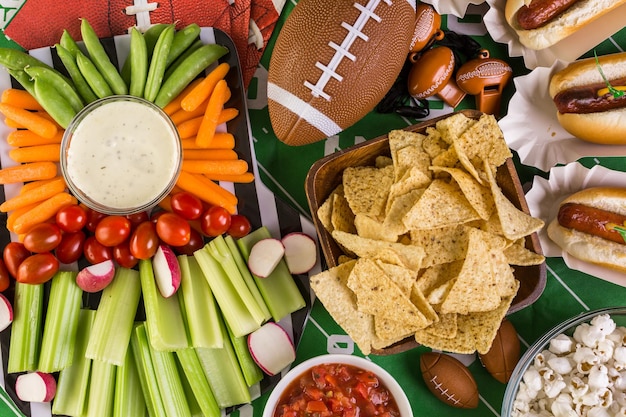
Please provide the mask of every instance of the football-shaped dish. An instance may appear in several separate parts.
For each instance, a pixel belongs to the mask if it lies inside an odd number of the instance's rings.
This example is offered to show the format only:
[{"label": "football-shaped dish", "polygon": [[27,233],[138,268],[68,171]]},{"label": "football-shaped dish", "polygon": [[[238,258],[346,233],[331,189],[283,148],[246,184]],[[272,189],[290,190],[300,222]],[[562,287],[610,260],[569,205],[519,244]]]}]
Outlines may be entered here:
[{"label": "football-shaped dish", "polygon": [[520,358],[521,347],[518,335],[511,321],[504,319],[498,331],[490,349],[486,354],[480,354],[479,357],[481,362],[488,372],[497,380],[502,383],[506,384],[509,380]]},{"label": "football-shaped dish", "polygon": [[324,0],[301,0],[294,8],[278,35],[270,61],[267,87],[269,116],[274,133],[280,140],[289,145],[302,145],[312,143],[336,134],[352,125],[373,109],[389,90],[399,74],[407,57],[415,26],[416,5],[414,0],[387,1],[337,0],[331,2]]},{"label": "football-shaped dish", "polygon": [[457,359],[447,354],[434,352],[425,352],[420,357],[420,368],[425,383],[429,390],[439,399],[443,402],[453,407],[466,409],[477,408],[479,399],[478,388],[476,382],[467,367]]}]

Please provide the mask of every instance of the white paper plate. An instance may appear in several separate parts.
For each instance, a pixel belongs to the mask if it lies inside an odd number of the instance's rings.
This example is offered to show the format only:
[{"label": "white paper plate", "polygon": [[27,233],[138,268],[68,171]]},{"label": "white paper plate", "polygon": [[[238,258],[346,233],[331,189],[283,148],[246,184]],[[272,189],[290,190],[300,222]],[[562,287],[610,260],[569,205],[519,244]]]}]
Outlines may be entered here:
[{"label": "white paper plate", "polygon": [[459,17],[464,17],[466,12],[469,5],[476,5],[481,4],[485,2],[485,0],[422,0],[422,2],[428,4],[432,5],[437,12],[442,15],[449,14]]},{"label": "white paper plate", "polygon": [[566,62],[558,61],[549,68],[537,68],[526,75],[514,78],[515,92],[509,103],[508,114],[499,121],[499,125],[509,146],[518,152],[522,164],[533,166],[547,172],[552,167],[558,164],[564,164],[575,161],[582,157],[626,155],[626,146],[600,145],[579,140],[562,128],[556,117],[556,109],[548,92],[548,88],[551,75],[566,66]]},{"label": "white paper plate", "polygon": [[[527,204],[532,215],[545,221],[547,226],[556,216],[560,203],[569,195],[586,188],[601,186],[611,186],[622,187],[626,180],[626,172],[614,171],[598,165],[589,169],[576,162],[554,168],[550,171],[549,180],[535,176],[531,189],[526,195]],[[585,262],[571,256],[565,252],[548,237],[544,227],[538,234],[544,255],[548,257],[563,257],[566,264],[569,268],[583,272],[610,282],[626,287],[626,275],[620,272]]]},{"label": "white paper plate", "polygon": [[506,0],[486,0],[490,7],[484,18],[484,23],[493,39],[497,42],[508,45],[509,55],[513,57],[522,56],[527,69],[533,69],[539,67],[550,67],[557,60],[571,62],[577,59],[588,51],[623,28],[626,14],[626,5],[622,6],[580,29],[573,34],[548,48],[537,51],[527,48],[520,43],[517,35],[505,19],[504,11]]}]

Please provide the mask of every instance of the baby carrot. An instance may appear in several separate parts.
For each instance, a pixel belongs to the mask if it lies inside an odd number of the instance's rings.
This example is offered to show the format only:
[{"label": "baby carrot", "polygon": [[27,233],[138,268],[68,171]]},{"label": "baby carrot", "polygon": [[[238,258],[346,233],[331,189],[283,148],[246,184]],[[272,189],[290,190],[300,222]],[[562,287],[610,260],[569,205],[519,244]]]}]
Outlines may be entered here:
[{"label": "baby carrot", "polygon": [[219,116],[218,119],[218,124],[226,123],[227,122],[234,119],[234,118],[238,116],[239,112],[238,108],[230,107],[229,108],[225,108],[221,111]]},{"label": "baby carrot", "polygon": [[40,180],[33,181],[25,183],[20,189],[19,193],[22,194],[35,188],[45,184],[63,177],[61,176],[57,176],[50,179]]},{"label": "baby carrot", "polygon": [[193,173],[204,174],[239,175],[248,171],[248,163],[244,160],[238,159],[236,160],[183,160],[181,169],[188,172]]},{"label": "baby carrot", "polygon": [[44,179],[49,179],[57,176],[57,166],[54,162],[47,161],[43,162],[36,162],[28,163],[6,168],[0,169],[0,184],[6,184],[11,183],[32,181]]},{"label": "baby carrot", "polygon": [[33,204],[25,206],[8,213],[7,219],[6,222],[6,228],[10,231],[14,232],[14,226],[15,220],[21,216],[23,214],[27,212],[38,205],[40,203],[33,203]]},{"label": "baby carrot", "polygon": [[235,151],[228,149],[183,149],[183,160],[234,160],[238,159],[238,155]]},{"label": "baby carrot", "polygon": [[25,90],[14,88],[8,88],[2,92],[0,102],[12,105],[21,108],[29,110],[43,110],[43,108],[35,98],[29,93]]},{"label": "baby carrot", "polygon": [[203,179],[201,175],[194,174],[183,171],[181,171],[177,181],[177,185],[184,190],[192,193],[202,200],[210,204],[217,205],[226,208],[229,212],[234,213],[235,207],[237,203],[237,197],[232,194],[215,183],[207,179]]},{"label": "baby carrot", "polygon": [[7,136],[7,144],[15,147],[32,146],[52,144],[60,144],[63,136],[64,131],[58,131],[54,137],[50,138],[46,138],[26,129],[22,129],[11,131]]},{"label": "baby carrot", "polygon": [[205,148],[209,147],[214,136],[217,125],[219,114],[222,110],[227,99],[229,89],[225,80],[221,79],[217,83],[208,101],[204,116],[197,135],[196,137],[196,141],[199,146]]},{"label": "baby carrot", "polygon": [[173,122],[178,125],[188,120],[198,117],[203,116],[207,105],[208,101],[192,111],[186,111],[181,108],[170,116]]},{"label": "baby carrot", "polygon": [[254,181],[254,174],[250,172],[246,172],[239,175],[217,174],[205,174],[206,177],[214,181],[221,181],[237,183],[250,183]]},{"label": "baby carrot", "polygon": [[224,78],[228,72],[230,68],[228,63],[225,62],[220,64],[212,70],[208,74],[201,83],[200,83],[187,94],[186,94],[181,103],[182,110],[193,111],[209,98],[218,82]]},{"label": "baby carrot", "polygon": [[0,112],[4,114],[8,118],[12,119],[26,128],[44,137],[50,138],[55,136],[58,130],[57,125],[38,114],[5,103],[0,103]]},{"label": "baby carrot", "polygon": [[77,203],[76,198],[66,192],[62,192],[53,196],[42,202],[17,218],[15,220],[13,224],[14,232],[18,234],[22,234],[28,232],[32,227],[53,217],[60,208]]},{"label": "baby carrot", "polygon": [[177,125],[178,132],[181,139],[185,139],[196,136],[197,134],[203,118],[201,115],[192,119],[184,121]]},{"label": "baby carrot", "polygon": [[216,132],[210,145],[208,148],[201,147],[197,143],[196,137],[186,139],[182,139],[181,142],[183,149],[234,149],[235,143],[234,137],[231,133],[223,132]]},{"label": "baby carrot", "polygon": [[190,91],[203,80],[203,77],[194,80],[175,98],[162,109],[170,116],[171,116],[176,112],[181,109],[181,103],[185,95]]},{"label": "baby carrot", "polygon": [[12,211],[24,206],[43,201],[51,197],[64,191],[66,186],[64,179],[61,177],[59,178],[44,184],[8,199],[0,205],[0,211],[5,212]]},{"label": "baby carrot", "polygon": [[60,144],[46,144],[44,145],[39,145],[15,148],[9,151],[9,157],[17,162],[35,162],[46,161],[59,162],[60,158],[60,151],[61,147]]}]

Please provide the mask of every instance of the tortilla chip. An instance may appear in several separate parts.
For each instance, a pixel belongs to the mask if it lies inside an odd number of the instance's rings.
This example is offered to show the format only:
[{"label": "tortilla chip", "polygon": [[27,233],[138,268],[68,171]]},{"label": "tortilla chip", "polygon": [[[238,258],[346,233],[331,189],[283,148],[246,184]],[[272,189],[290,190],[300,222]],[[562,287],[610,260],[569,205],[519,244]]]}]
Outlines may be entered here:
[{"label": "tortilla chip", "polygon": [[407,146],[412,146],[421,147],[425,136],[421,134],[414,132],[403,130],[396,129],[392,130],[388,133],[388,140],[392,159],[396,159],[396,152],[401,149]]},{"label": "tortilla chip", "polygon": [[545,257],[542,255],[536,253],[519,244],[513,244],[504,249],[504,254],[507,258],[507,262],[512,265],[525,266],[539,265],[545,262]]},{"label": "tortilla chip", "polygon": [[449,148],[449,146],[442,138],[441,134],[433,127],[428,127],[426,130],[426,136],[422,143],[422,147],[426,153],[430,156],[431,159],[434,159]]},{"label": "tortilla chip", "polygon": [[395,233],[395,231],[389,228],[386,228],[382,222],[367,215],[360,214],[355,216],[354,223],[357,234],[364,238],[376,240],[380,240],[390,242],[397,242],[399,233]]},{"label": "tortilla chip", "polygon": [[334,196],[337,195],[343,195],[343,185],[339,184],[330,194],[323,203],[318,209],[317,214],[320,221],[324,227],[328,232],[332,232],[333,228],[332,221],[332,215]]},{"label": "tortilla chip", "polygon": [[423,172],[422,168],[414,166],[409,168],[401,179],[393,183],[390,188],[387,205],[387,211],[393,201],[397,197],[418,189],[426,189],[431,182],[430,172],[427,173]]},{"label": "tortilla chip", "polygon": [[373,316],[358,310],[356,304],[356,299],[353,292],[347,286],[348,277],[357,261],[354,261],[345,263],[333,268],[315,275],[310,278],[311,288],[327,310],[331,316],[337,323],[358,346],[365,356],[371,352],[371,343],[375,337]]},{"label": "tortilla chip", "polygon": [[449,292],[455,280],[458,276],[463,266],[463,259],[457,261],[433,266],[428,268],[417,278],[416,285],[429,301],[430,304],[441,304]]},{"label": "tortilla chip", "polygon": [[438,350],[446,352],[465,354],[473,354],[476,350],[476,346],[474,335],[468,329],[457,324],[456,332],[454,337],[446,338],[439,336],[439,334],[434,334],[430,332],[428,328],[423,329],[416,331],[414,337],[417,343],[429,347],[434,350]]},{"label": "tortilla chip", "polygon": [[454,167],[460,162],[459,157],[455,148],[451,147],[445,151],[440,153],[432,159],[431,165],[434,166],[450,167]]},{"label": "tortilla chip", "polygon": [[381,155],[376,157],[374,166],[377,168],[382,168],[393,165],[393,161],[391,157]]},{"label": "tortilla chip", "polygon": [[350,233],[356,233],[355,223],[355,215],[352,211],[346,199],[343,195],[337,193],[332,196],[333,197],[331,217],[332,230],[338,230]]},{"label": "tortilla chip", "polygon": [[416,167],[426,175],[429,175],[428,169],[431,163],[431,158],[421,147],[413,146],[407,146],[397,151],[395,160],[394,158],[395,170],[394,177],[396,181],[404,177],[406,171],[413,167]]},{"label": "tortilla chip", "polygon": [[409,210],[411,210],[422,196],[424,191],[420,189],[417,189],[395,198],[387,211],[387,214],[383,223],[383,228],[388,233],[398,236],[407,233],[408,229],[403,220]]},{"label": "tortilla chip", "polygon": [[464,258],[466,253],[469,240],[469,227],[462,225],[458,225],[441,228],[425,230],[411,230],[410,235],[411,243],[424,248],[425,258],[424,256],[422,267],[427,268],[434,265],[443,264],[459,260]]},{"label": "tortilla chip", "polygon": [[495,204],[490,189],[483,186],[479,183],[470,175],[461,169],[442,167],[431,167],[432,170],[436,172],[441,172],[441,171],[449,173],[460,188],[466,198],[482,219],[488,220],[495,209]]},{"label": "tortilla chip", "polygon": [[393,167],[378,168],[366,166],[367,167],[349,167],[344,170],[343,176],[344,194],[354,214],[366,214],[376,217],[382,215],[385,207],[390,187],[393,181]]},{"label": "tortilla chip", "polygon": [[416,281],[417,277],[417,273],[407,268],[400,266],[383,262],[376,259],[375,263],[398,287],[407,297],[410,297],[413,285]]},{"label": "tortilla chip", "polygon": [[441,120],[436,123],[436,129],[440,132],[442,140],[451,145],[459,137],[471,126],[476,123],[476,120],[467,117],[461,113],[457,113]]},{"label": "tortilla chip", "polygon": [[448,314],[439,314],[439,320],[424,329],[427,333],[433,336],[446,339],[450,339],[456,337],[457,331],[457,313],[450,313]]},{"label": "tortilla chip", "polygon": [[463,153],[471,160],[486,160],[491,167],[497,167],[505,163],[508,158],[513,156],[505,140],[502,132],[497,122],[496,118],[492,115],[483,114],[476,123],[466,129],[458,138],[455,143],[458,152],[459,147],[463,149]]},{"label": "tortilla chip", "polygon": [[502,251],[497,249],[490,249],[491,266],[496,284],[496,290],[499,296],[502,297],[514,296],[516,294],[518,285],[514,275],[513,270],[508,263],[506,257]]}]

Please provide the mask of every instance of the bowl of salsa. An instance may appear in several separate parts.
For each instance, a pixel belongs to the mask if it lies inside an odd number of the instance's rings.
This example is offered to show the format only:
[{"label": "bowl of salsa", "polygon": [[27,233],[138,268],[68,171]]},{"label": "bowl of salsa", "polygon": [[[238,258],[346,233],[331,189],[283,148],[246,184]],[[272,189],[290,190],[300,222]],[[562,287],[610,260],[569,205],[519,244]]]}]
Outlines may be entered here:
[{"label": "bowl of salsa", "polygon": [[312,358],[301,363],[289,371],[280,381],[271,393],[264,410],[263,417],[328,417],[332,416],[343,417],[412,417],[413,413],[408,398],[396,380],[385,370],[373,362],[358,356],[343,354],[328,354]]}]

